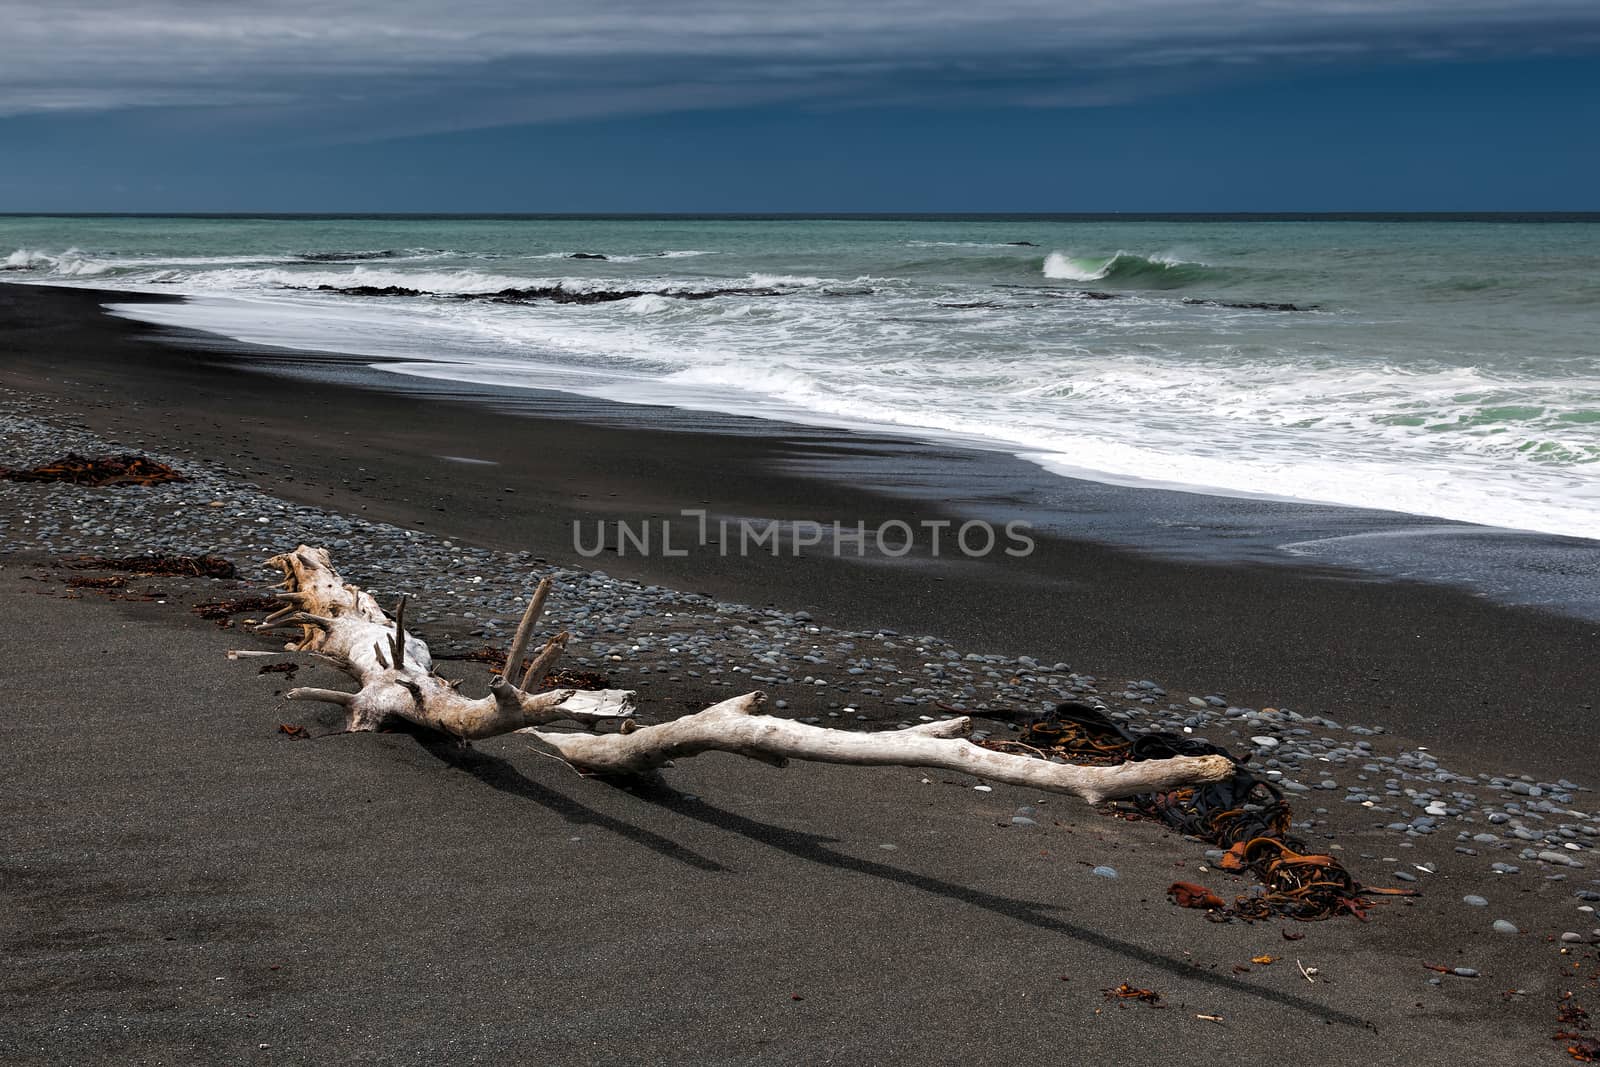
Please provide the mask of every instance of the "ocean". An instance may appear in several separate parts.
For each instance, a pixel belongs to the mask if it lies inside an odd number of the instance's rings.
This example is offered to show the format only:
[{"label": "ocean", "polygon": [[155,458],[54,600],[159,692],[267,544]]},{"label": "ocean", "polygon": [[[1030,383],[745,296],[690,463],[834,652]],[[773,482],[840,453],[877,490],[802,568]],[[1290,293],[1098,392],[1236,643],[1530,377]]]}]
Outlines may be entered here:
[{"label": "ocean", "polygon": [[1378,509],[1576,538],[1600,538],[1600,226],[1591,221],[949,219],[200,218],[0,217],[0,280],[185,294],[189,303],[121,306],[128,315],[260,343],[386,357],[384,371],[422,377],[561,390],[619,400],[899,433],[1006,450],[1063,475],[1108,482]]}]

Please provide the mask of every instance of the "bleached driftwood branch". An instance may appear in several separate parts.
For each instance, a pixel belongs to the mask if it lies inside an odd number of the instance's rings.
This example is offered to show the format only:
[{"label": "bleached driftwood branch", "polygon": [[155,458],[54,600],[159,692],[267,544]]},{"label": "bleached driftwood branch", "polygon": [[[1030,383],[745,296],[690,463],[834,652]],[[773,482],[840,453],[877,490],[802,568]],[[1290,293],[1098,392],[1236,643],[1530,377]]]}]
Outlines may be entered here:
[{"label": "bleached driftwood branch", "polygon": [[583,772],[610,775],[640,774],[677,759],[720,750],[782,766],[790,759],[853,765],[896,765],[962,772],[991,781],[1081,797],[1091,803],[1230,778],[1233,764],[1222,756],[1184,757],[1100,766],[1065,764],[992,750],[966,740],[972,722],[964,716],[888,732],[864,733],[822,728],[759,713],[766,696],[754,691],[674,721],[621,733],[594,735],[523,729]]},{"label": "bleached driftwood branch", "polygon": [[[962,772],[998,782],[1077,796],[1092,802],[1225,779],[1233,774],[1233,763],[1222,756],[1184,757],[1101,766],[1065,764],[983,748],[965,739],[971,721],[963,717],[889,732],[864,733],[822,728],[762,714],[763,693],[747,693],[671,722],[637,728],[627,716],[635,709],[634,693],[620,690],[525,692],[553,666],[569,638],[565,632],[551,638],[515,684],[552,583],[541,581],[516,632],[504,672],[491,679],[489,696],[472,700],[458,693],[454,683],[433,674],[427,645],[405,631],[403,599],[392,622],[370,595],[340,578],[324,549],[301,546],[269,561],[283,569],[286,607],[268,618],[263,628],[299,626],[302,637],[288,648],[317,653],[340,664],[359,681],[357,692],[302,688],[289,691],[288,698],[318,700],[345,706],[350,730],[373,730],[389,719],[401,719],[470,741],[517,730],[530,736],[584,774],[637,775],[707,751],[723,751],[782,766],[790,759],[857,765],[899,765]],[[543,730],[538,727],[563,719],[592,725],[621,719],[621,731],[599,734]]]}]

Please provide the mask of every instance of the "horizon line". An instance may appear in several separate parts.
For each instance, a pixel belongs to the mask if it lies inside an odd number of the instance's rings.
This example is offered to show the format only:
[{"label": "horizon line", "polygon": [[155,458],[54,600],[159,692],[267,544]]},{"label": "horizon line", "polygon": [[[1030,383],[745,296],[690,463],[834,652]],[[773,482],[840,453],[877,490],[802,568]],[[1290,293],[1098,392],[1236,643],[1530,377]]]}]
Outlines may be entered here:
[{"label": "horizon line", "polygon": [[388,212],[249,211],[0,211],[0,218],[92,218],[317,220],[321,219],[402,221],[424,219],[533,221],[626,221],[681,220],[730,221],[1141,221],[1265,221],[1329,221],[1600,222],[1600,211],[1556,211],[1354,211],[1192,212],[1170,211],[1038,212],[492,212],[442,212],[420,211]]}]

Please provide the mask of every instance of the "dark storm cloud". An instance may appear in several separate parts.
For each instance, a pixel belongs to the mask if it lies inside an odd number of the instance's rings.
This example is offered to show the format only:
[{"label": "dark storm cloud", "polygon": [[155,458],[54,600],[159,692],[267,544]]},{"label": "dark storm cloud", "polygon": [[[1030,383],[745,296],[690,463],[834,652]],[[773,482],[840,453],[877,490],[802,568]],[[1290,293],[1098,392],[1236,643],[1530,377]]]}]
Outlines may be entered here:
[{"label": "dark storm cloud", "polygon": [[798,102],[818,107],[975,102],[1041,107],[1093,106],[1171,92],[1199,83],[1300,67],[1401,60],[1415,62],[1566,53],[1600,48],[1600,11],[1593,3],[1322,0],[1080,0],[897,0],[771,4],[761,0],[605,0],[582,4],[495,0],[442,4],[432,0],[292,0],[270,3],[229,0],[0,0],[0,115],[158,109],[201,122],[208,115],[235,123],[290,124],[382,136],[538,121]]}]

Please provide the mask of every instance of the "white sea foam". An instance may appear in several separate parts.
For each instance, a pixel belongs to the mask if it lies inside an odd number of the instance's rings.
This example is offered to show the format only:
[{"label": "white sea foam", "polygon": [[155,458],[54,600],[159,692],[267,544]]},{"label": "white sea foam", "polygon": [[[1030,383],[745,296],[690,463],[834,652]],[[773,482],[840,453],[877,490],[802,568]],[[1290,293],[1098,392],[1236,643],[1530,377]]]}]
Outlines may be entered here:
[{"label": "white sea foam", "polygon": [[26,249],[19,249],[9,255],[6,262],[7,267],[35,270],[44,269],[55,275],[70,278],[96,275],[111,269],[111,264],[105,260],[96,258],[76,248],[70,248],[60,253],[55,253]]},{"label": "white sea foam", "polygon": [[[714,255],[719,254],[715,251],[703,250],[668,250],[656,252],[630,253],[595,252],[591,250],[572,250],[529,254],[523,258],[532,260],[573,259],[590,262],[607,262],[629,264],[655,259],[680,259]],[[588,257],[597,254],[603,256],[603,260],[593,260]]]},{"label": "white sea foam", "polygon": [[4,265],[13,268],[27,268],[54,263],[57,258],[48,254],[30,249],[22,248],[14,251],[8,255]]},{"label": "white sea foam", "polygon": [[683,301],[655,294],[646,294],[621,302],[627,311],[635,315],[652,315],[672,311],[682,306]]},{"label": "white sea foam", "polygon": [[[1121,299],[1046,299],[1038,293],[1039,258],[943,257],[933,280],[902,264],[903,242],[881,239],[879,257],[836,262],[807,252],[645,254],[557,266],[526,253],[406,251],[411,258],[345,263],[230,256],[91,253],[66,244],[28,244],[7,256],[5,279],[197,293],[191,304],[127,305],[126,314],[271,344],[406,358],[415,362],[387,369],[429,377],[558,388],[608,397],[978,442],[1027,456],[1053,471],[1133,484],[1158,484],[1381,508],[1591,538],[1600,532],[1600,390],[1588,348],[1538,363],[1457,354],[1462,335],[1409,332],[1400,316],[1383,325],[1336,306],[1316,317],[1182,304],[1182,296],[1229,297],[1229,266],[1209,267],[1210,255],[1153,242],[1117,251],[1080,244],[1075,236],[1044,258],[1047,281],[1101,282]],[[777,295],[730,295],[689,301],[652,294],[594,305],[355,297],[314,291],[319,285],[393,287],[447,295],[559,286],[570,291],[768,288]],[[583,247],[582,239],[541,235],[529,247]],[[971,260],[971,279],[951,281],[949,264]]]},{"label": "white sea foam", "polygon": [[[298,253],[242,255],[172,256],[148,254],[122,255],[90,253],[77,248],[70,248],[58,253],[22,248],[10,253],[4,262],[7,267],[42,271],[61,278],[93,277],[114,273],[130,276],[130,280],[144,280],[157,277],[164,284],[193,279],[198,283],[214,272],[207,268],[249,265],[290,265],[304,263],[322,267],[335,267],[341,260],[320,260]],[[374,257],[393,263],[410,260],[435,258],[433,253],[384,255],[373,252]],[[172,268],[202,268],[185,272],[174,272]]]},{"label": "white sea foam", "polygon": [[830,282],[838,282],[838,279],[830,279],[814,276],[802,276],[779,274],[753,273],[748,276],[749,285],[757,287],[788,288],[797,287],[815,287]]}]

